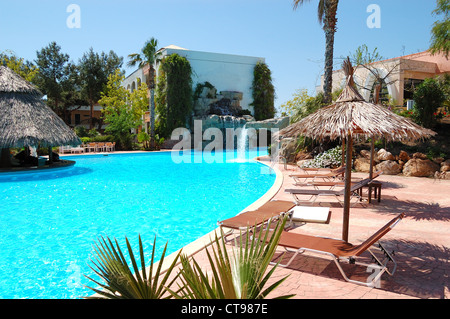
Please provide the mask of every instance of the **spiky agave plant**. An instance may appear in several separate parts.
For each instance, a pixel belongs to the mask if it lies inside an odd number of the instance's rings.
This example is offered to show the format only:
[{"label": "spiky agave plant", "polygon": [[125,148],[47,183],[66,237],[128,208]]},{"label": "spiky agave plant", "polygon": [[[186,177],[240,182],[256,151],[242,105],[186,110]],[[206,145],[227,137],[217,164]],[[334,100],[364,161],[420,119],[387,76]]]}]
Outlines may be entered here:
[{"label": "spiky agave plant", "polygon": [[[184,255],[180,257],[181,262],[180,279],[178,283],[179,291],[175,292],[169,289],[173,297],[181,299],[263,299],[285,280],[288,276],[281,279],[266,288],[265,286],[278,264],[268,271],[268,266],[273,257],[282,231],[286,222],[286,218],[276,223],[274,230],[263,230],[252,234],[247,230],[246,237],[242,236],[238,248],[229,254],[225,245],[225,240],[223,235],[219,238],[216,234],[211,253],[206,249],[207,256],[211,267],[212,276],[210,277],[201,268],[195,259]],[[285,295],[277,298],[289,298],[294,295]]]},{"label": "spiky agave plant", "polygon": [[154,240],[150,264],[147,272],[143,247],[141,238],[139,235],[139,250],[141,269],[139,269],[137,260],[134,255],[130,244],[127,238],[125,238],[130,260],[132,264],[132,268],[129,267],[126,259],[116,239],[112,240],[108,238],[101,238],[95,243],[96,261],[91,260],[94,266],[89,266],[105,283],[101,283],[85,275],[86,278],[97,284],[100,288],[87,287],[95,292],[97,295],[86,297],[86,299],[156,299],[169,298],[172,296],[167,293],[166,287],[170,287],[175,280],[177,276],[169,281],[170,276],[178,261],[181,253],[181,249],[161,279],[162,269],[167,248],[167,242],[164,248],[156,272],[154,272],[154,264],[156,241],[156,236]]}]

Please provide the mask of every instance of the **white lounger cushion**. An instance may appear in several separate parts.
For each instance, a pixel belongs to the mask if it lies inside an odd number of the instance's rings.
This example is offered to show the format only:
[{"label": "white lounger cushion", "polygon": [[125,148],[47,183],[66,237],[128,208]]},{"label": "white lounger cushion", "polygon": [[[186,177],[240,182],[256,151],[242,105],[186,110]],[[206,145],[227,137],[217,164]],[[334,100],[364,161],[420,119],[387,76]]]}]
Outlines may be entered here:
[{"label": "white lounger cushion", "polygon": [[308,222],[321,223],[325,223],[329,220],[330,208],[328,207],[323,207],[301,206],[295,206],[291,211],[290,221],[294,223],[297,222]]}]

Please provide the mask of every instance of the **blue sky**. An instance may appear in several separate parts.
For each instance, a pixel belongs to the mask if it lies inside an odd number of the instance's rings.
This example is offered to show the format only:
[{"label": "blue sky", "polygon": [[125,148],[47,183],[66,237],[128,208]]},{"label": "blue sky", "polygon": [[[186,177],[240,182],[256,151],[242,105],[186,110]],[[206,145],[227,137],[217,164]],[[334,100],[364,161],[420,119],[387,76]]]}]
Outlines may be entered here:
[{"label": "blue sky", "polygon": [[[155,37],[161,47],[173,44],[193,50],[264,57],[272,72],[277,98],[275,102],[277,107],[289,100],[297,89],[307,89],[312,95],[323,71],[325,40],[323,31],[317,21],[317,0],[313,0],[294,11],[292,7],[292,0],[98,0],[16,0],[12,1],[0,0],[0,51],[11,50],[28,61],[36,59],[36,51],[53,41],[57,42],[73,61],[77,61],[91,46],[97,52],[113,50],[127,61],[127,54],[138,52],[147,39]],[[335,68],[340,68],[342,57],[354,52],[359,45],[366,44],[371,49],[377,47],[382,56],[388,58],[428,50],[431,27],[436,18],[431,14],[437,3],[433,0],[341,0],[338,9],[338,30],[335,37]],[[70,14],[66,10],[70,4],[77,4],[80,8],[81,28],[68,28],[66,21]],[[366,20],[372,14],[366,10],[370,4],[378,5],[381,11],[381,28],[368,28]],[[128,73],[134,71],[125,67]]]}]

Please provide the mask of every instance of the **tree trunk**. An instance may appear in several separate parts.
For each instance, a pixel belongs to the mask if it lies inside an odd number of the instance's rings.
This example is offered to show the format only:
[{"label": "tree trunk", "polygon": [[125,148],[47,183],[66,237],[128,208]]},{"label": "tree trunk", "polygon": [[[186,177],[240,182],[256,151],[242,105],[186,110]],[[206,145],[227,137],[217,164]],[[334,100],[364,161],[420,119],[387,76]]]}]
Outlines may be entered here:
[{"label": "tree trunk", "polygon": [[150,107],[150,146],[152,149],[155,148],[156,144],[155,139],[155,100],[154,96],[155,88],[155,71],[152,65],[149,65],[149,79],[150,97],[149,101]]},{"label": "tree trunk", "polygon": [[323,29],[325,33],[326,42],[325,57],[324,84],[323,91],[324,89],[324,101],[328,106],[332,101],[332,82],[333,62],[334,40],[334,36],[336,31],[337,17],[338,0],[326,0],[324,4],[324,24]]},{"label": "tree trunk", "polygon": [[324,83],[323,87],[324,93],[324,101],[328,106],[332,101],[332,82],[333,62],[334,40],[334,31],[326,31],[326,43],[325,58],[324,79]]},{"label": "tree trunk", "polygon": [[150,91],[150,139],[153,141],[155,137],[155,106],[154,95],[154,91],[153,87]]},{"label": "tree trunk", "polygon": [[94,109],[94,104],[91,100],[90,103],[90,121],[89,128],[92,129],[94,125],[93,126],[94,119],[93,115]]}]

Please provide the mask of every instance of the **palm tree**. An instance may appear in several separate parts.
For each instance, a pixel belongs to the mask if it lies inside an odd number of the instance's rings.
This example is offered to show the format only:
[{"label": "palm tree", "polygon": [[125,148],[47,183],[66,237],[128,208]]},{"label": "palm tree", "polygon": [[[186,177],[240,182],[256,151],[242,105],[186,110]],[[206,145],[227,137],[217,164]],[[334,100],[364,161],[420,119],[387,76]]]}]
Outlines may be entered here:
[{"label": "palm tree", "polygon": [[154,144],[155,138],[155,109],[154,92],[156,85],[156,74],[154,66],[156,59],[157,49],[158,43],[156,39],[152,37],[151,39],[146,42],[141,50],[141,53],[137,53],[129,54],[128,56],[130,60],[127,64],[128,66],[132,67],[138,64],[139,67],[143,67],[148,64],[149,68],[149,73],[146,79],[146,83],[148,88],[150,92],[149,106],[150,112],[150,138],[151,148]]},{"label": "palm tree", "polygon": [[[323,88],[324,92],[324,101],[327,105],[331,102],[332,96],[332,80],[333,62],[334,40],[334,35],[336,31],[337,17],[336,18],[338,5],[339,0],[319,0],[318,9],[318,18],[319,22],[322,26],[325,33],[326,41],[325,59],[324,80],[324,84]],[[293,6],[294,10],[299,6],[310,0],[293,0]]]}]

